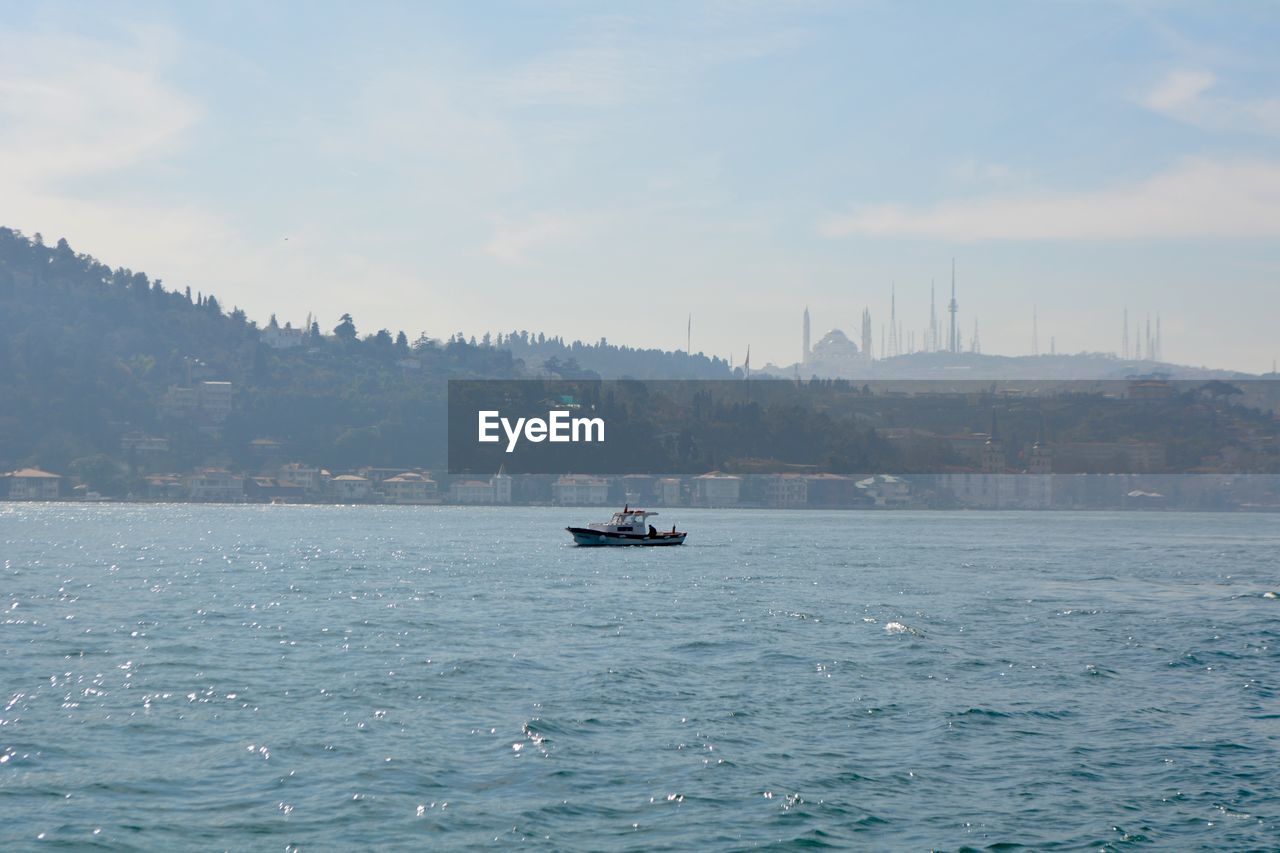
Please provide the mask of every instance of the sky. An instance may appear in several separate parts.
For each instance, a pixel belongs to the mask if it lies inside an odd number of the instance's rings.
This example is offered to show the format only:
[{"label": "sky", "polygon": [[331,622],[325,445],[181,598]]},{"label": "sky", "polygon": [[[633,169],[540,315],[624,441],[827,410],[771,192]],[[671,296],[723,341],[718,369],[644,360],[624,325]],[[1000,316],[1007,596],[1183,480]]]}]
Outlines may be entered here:
[{"label": "sky", "polygon": [[1118,351],[1126,306],[1133,324],[1160,314],[1167,361],[1264,372],[1280,349],[1280,5],[1221,2],[695,2],[179,3],[0,3],[0,223],[124,266],[241,307],[262,324],[272,312],[298,325],[312,312],[328,330],[348,311],[363,334],[385,328],[438,337],[518,329],[646,347],[683,348],[690,313],[695,351],[787,365],[801,357],[801,311],[811,309],[815,339],[836,326],[855,336],[866,306],[879,336],[894,288],[904,329],[922,338],[934,280],[942,306],[956,259],[960,327],[967,338],[977,319],[984,353],[1030,353],[1034,312],[1040,351]]}]

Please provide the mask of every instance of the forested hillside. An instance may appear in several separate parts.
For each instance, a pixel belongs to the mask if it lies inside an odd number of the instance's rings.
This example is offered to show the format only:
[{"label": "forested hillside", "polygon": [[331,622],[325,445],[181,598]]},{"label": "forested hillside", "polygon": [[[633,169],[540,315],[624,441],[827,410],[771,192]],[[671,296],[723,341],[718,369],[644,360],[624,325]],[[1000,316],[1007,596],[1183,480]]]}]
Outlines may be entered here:
[{"label": "forested hillside", "polygon": [[[731,372],[723,360],[682,353],[572,342],[522,330],[470,340],[457,333],[442,341],[385,329],[362,335],[348,314],[331,330],[314,323],[295,331],[286,349],[266,345],[275,318],[262,328],[237,307],[222,305],[216,298],[75,252],[64,239],[48,246],[40,236],[0,227],[0,472],[28,464],[62,472],[127,460],[129,439],[140,434],[167,439],[169,450],[150,454],[146,468],[181,470],[212,462],[252,467],[251,442],[270,443],[292,459],[330,467],[443,465],[446,380],[453,378],[567,377],[726,378]],[[197,388],[204,381],[231,381],[234,406],[225,420],[176,417],[164,404],[172,389]]]},{"label": "forested hillside", "polygon": [[492,341],[497,347],[507,350],[530,366],[547,374],[567,379],[599,378],[670,379],[728,379],[734,376],[727,361],[718,357],[709,357],[701,353],[687,354],[683,352],[636,348],[611,344],[603,339],[592,344],[577,340],[568,343],[561,337],[548,337],[523,331],[496,335]]},{"label": "forested hillside", "polygon": [[[317,326],[299,332],[296,347],[276,350],[263,343],[263,331],[239,309],[224,310],[214,295],[173,288],[140,272],[110,267],[89,256],[75,253],[64,239],[50,247],[41,239],[0,227],[0,471],[27,464],[64,472],[102,455],[120,459],[124,437],[138,433],[166,437],[170,445],[168,464],[177,471],[210,461],[244,464],[252,439],[275,440],[296,459],[330,465],[437,464],[443,460],[445,380],[452,377],[516,377],[523,367],[506,351],[454,339],[444,344],[423,339],[412,345],[405,334],[382,330],[361,338],[350,318],[324,334]],[[163,405],[167,393],[214,380],[231,382],[234,408],[220,424],[167,416]]]}]

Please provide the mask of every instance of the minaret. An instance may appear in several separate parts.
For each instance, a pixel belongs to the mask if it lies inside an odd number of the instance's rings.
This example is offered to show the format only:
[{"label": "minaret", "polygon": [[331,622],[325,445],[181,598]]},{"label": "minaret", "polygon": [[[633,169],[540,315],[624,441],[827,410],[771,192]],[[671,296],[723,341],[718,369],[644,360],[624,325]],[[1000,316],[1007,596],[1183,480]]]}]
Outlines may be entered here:
[{"label": "minaret", "polygon": [[864,358],[869,361],[874,360],[874,356],[872,334],[872,319],[868,308],[864,308],[862,319],[862,331],[861,335],[862,353]]},{"label": "minaret", "polygon": [[935,352],[938,348],[938,331],[936,307],[935,281],[931,277],[930,304],[930,311],[929,328],[925,343],[924,349],[929,352]]},{"label": "minaret", "polygon": [[893,357],[899,355],[901,343],[898,334],[898,325],[896,317],[896,286],[891,284],[891,307],[889,323],[888,356]]},{"label": "minaret", "polygon": [[1148,362],[1152,360],[1154,356],[1152,343],[1151,324],[1151,319],[1149,312],[1146,319],[1145,351]]},{"label": "minaret", "polygon": [[948,344],[948,351],[952,353],[958,352],[960,344],[957,323],[958,304],[956,298],[955,269],[955,261],[953,257],[952,271],[951,294],[951,298],[948,308],[950,315],[950,322]]},{"label": "minaret", "polygon": [[1032,349],[1032,356],[1039,356],[1038,335],[1038,317],[1036,308],[1033,304]]},{"label": "minaret", "polygon": [[1123,316],[1122,358],[1128,360],[1131,354],[1130,349],[1129,326],[1127,305],[1125,306]]},{"label": "minaret", "polygon": [[811,354],[811,338],[810,313],[806,305],[803,315],[803,353],[801,363],[807,366],[810,362]]},{"label": "minaret", "polygon": [[1161,320],[1160,315],[1157,311],[1156,320],[1155,351],[1155,360],[1159,361],[1163,360],[1162,340],[1161,329]]}]

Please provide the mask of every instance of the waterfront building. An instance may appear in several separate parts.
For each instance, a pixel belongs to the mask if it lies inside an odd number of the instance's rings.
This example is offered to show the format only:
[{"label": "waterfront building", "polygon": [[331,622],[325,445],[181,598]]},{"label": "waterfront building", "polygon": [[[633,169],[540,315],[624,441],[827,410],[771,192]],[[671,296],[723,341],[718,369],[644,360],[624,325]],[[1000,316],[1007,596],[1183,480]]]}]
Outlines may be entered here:
[{"label": "waterfront building", "polygon": [[566,475],[559,478],[552,486],[553,500],[558,506],[601,506],[609,503],[609,481],[605,478],[583,475]]},{"label": "waterfront building", "polygon": [[359,475],[348,474],[335,477],[328,481],[327,487],[331,496],[340,501],[364,501],[372,497],[372,484],[370,480]]},{"label": "waterfront building", "polygon": [[188,496],[191,501],[228,502],[242,502],[245,496],[244,479],[241,475],[234,474],[222,468],[202,468],[191,474],[188,483]]},{"label": "waterfront building", "polygon": [[382,480],[379,488],[387,502],[397,504],[420,504],[434,502],[438,496],[438,485],[434,480],[420,473],[414,472],[404,472]]},{"label": "waterfront building", "polygon": [[8,487],[7,493],[10,500],[34,501],[55,500],[60,497],[62,479],[60,475],[34,468],[25,468],[4,475]]},{"label": "waterfront building", "polygon": [[712,472],[694,478],[694,500],[698,505],[710,507],[735,507],[739,504],[742,482],[740,477],[719,472]]},{"label": "waterfront building", "polygon": [[809,501],[809,479],[807,475],[791,473],[784,473],[765,476],[764,493],[766,503],[770,506],[780,508],[802,508],[807,506]]}]

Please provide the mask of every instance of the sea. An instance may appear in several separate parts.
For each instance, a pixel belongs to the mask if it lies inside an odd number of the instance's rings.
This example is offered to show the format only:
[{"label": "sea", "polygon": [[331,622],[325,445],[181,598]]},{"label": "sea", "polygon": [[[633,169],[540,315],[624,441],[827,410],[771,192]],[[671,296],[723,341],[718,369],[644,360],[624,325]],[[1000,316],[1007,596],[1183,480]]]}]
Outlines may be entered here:
[{"label": "sea", "polygon": [[683,548],[575,548],[563,527],[601,519],[602,509],[0,503],[0,848],[284,850],[502,848],[586,850],[846,848],[880,850],[1280,849],[1280,516],[1247,514],[717,511],[665,509],[657,521],[690,532]]}]

